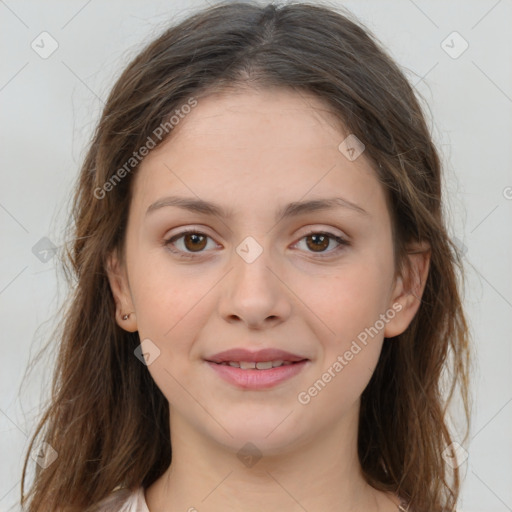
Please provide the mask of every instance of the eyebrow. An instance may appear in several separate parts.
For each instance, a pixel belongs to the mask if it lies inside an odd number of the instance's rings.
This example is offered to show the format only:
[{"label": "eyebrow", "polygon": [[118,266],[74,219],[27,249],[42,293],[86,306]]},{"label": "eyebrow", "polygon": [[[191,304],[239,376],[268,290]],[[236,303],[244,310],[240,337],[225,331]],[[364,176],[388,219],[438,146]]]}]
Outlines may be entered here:
[{"label": "eyebrow", "polygon": [[[368,212],[356,204],[340,197],[327,198],[303,201],[292,202],[283,207],[276,213],[275,220],[276,222],[303,214],[337,208],[346,208],[364,215],[369,215]],[[216,216],[227,219],[233,218],[234,214],[233,210],[225,208],[218,204],[197,198],[174,196],[168,196],[160,199],[150,205],[145,213],[147,215],[164,207],[178,207],[196,213]]]}]

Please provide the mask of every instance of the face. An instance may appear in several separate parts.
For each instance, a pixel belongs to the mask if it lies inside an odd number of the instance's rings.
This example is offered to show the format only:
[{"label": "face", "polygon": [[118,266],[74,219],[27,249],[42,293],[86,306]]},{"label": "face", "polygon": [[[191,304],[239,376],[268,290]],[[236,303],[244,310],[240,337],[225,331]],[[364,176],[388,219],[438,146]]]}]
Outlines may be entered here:
[{"label": "face", "polygon": [[[148,370],[171,405],[171,431],[182,428],[236,451],[249,440],[269,455],[310,441],[327,429],[338,429],[357,418],[359,399],[377,364],[384,338],[402,333],[412,318],[419,302],[404,291],[403,280],[395,277],[392,228],[383,188],[364,153],[352,161],[338,148],[347,135],[317,98],[284,90],[248,90],[207,96],[175,127],[170,138],[146,157],[134,178],[123,264],[114,258],[108,272],[118,308],[118,323],[127,330],[138,331],[148,356]],[[212,213],[204,206],[192,208],[190,201],[212,203],[219,209]],[[259,361],[260,370],[234,367],[240,363]],[[244,353],[221,354],[233,348],[248,351]],[[329,206],[310,202],[335,199]],[[132,313],[127,321],[119,318],[124,313]],[[181,206],[171,198],[182,198]]]}]

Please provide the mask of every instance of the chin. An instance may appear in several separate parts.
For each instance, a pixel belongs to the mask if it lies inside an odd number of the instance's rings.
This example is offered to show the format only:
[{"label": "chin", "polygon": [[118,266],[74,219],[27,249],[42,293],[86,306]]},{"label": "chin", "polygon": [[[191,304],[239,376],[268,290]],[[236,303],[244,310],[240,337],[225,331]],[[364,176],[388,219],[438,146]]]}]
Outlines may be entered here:
[{"label": "chin", "polygon": [[237,454],[245,446],[250,443],[267,456],[281,454],[295,444],[300,444],[300,440],[306,433],[304,423],[297,424],[288,420],[293,416],[291,408],[287,409],[280,407],[279,411],[270,413],[269,411],[257,413],[254,407],[249,411],[235,411],[231,414],[220,416],[220,422],[225,429],[217,429],[210,434],[221,444]]}]

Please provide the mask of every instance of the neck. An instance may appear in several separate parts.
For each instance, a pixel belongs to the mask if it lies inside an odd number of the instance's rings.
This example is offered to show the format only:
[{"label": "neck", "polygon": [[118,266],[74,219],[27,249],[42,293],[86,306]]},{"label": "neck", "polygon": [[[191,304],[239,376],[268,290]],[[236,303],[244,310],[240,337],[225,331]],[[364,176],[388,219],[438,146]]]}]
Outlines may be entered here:
[{"label": "neck", "polygon": [[172,464],[160,478],[146,490],[146,501],[151,512],[200,511],[219,512],[229,510],[242,510],[246,512],[303,511],[363,512],[397,510],[398,499],[384,495],[367,484],[363,476],[357,453],[357,420],[358,408],[348,414],[356,417],[344,417],[332,430],[316,433],[313,439],[298,442],[276,455],[265,455],[258,451],[252,452],[249,448],[229,449],[215,442],[193,429],[179,415],[171,414],[171,443],[173,447]]}]

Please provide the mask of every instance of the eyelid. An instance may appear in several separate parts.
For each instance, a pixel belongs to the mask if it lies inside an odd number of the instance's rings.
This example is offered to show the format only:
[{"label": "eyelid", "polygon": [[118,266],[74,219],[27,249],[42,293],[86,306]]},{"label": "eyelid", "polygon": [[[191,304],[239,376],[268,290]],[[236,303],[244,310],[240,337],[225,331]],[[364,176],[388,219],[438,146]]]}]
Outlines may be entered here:
[{"label": "eyelid", "polygon": [[320,224],[314,224],[306,226],[304,229],[305,230],[304,234],[300,229],[299,232],[303,234],[299,236],[303,237],[309,235],[309,234],[324,233],[331,235],[334,237],[338,237],[343,239],[348,242],[350,240],[350,236],[344,231],[339,228],[333,226],[329,226]]}]

